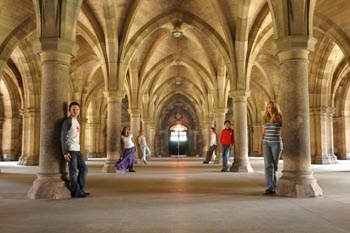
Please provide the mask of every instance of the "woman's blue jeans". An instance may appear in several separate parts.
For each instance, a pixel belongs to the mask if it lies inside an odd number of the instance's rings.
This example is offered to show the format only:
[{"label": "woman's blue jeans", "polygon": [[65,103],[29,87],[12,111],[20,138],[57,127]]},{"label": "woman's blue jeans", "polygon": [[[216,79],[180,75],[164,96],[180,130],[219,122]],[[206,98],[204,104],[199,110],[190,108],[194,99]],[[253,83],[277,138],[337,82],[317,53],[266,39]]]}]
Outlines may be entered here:
[{"label": "woman's blue jeans", "polygon": [[274,190],[276,187],[277,182],[278,178],[278,169],[279,159],[280,159],[283,148],[283,143],[281,142],[268,142],[264,141],[263,144],[264,163],[265,165],[265,176],[266,188],[269,189]]}]

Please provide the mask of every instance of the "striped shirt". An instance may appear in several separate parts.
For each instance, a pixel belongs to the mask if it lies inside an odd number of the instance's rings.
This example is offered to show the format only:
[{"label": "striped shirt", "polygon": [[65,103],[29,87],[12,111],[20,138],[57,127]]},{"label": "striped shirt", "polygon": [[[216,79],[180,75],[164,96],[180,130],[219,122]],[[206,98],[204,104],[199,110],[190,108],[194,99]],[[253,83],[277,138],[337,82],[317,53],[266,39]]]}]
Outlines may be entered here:
[{"label": "striped shirt", "polygon": [[282,140],[280,135],[280,131],[282,124],[280,123],[271,123],[267,122],[269,123],[265,123],[265,129],[263,141],[266,142],[281,142]]}]

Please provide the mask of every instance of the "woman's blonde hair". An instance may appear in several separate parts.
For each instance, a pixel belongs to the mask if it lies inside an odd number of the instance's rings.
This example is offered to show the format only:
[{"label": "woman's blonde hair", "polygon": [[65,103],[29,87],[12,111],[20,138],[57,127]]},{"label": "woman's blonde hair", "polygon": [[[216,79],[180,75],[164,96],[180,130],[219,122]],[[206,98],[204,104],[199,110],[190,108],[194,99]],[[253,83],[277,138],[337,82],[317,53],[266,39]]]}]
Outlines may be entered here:
[{"label": "woman's blonde hair", "polygon": [[[263,118],[263,124],[268,123],[266,122],[273,123],[282,123],[282,115],[279,107],[278,104],[273,101],[269,101],[266,106],[265,111]],[[274,113],[270,114],[268,111],[268,107],[271,103],[272,107],[272,112]]]}]

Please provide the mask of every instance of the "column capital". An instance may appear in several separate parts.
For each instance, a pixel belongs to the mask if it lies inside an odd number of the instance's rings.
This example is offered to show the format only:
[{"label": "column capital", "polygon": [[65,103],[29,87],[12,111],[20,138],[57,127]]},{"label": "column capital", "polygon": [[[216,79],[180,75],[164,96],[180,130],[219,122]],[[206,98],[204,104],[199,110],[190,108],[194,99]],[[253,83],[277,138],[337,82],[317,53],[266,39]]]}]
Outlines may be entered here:
[{"label": "column capital", "polygon": [[250,95],[250,91],[244,90],[231,90],[230,92],[233,102],[246,102],[248,98]]},{"label": "column capital", "polygon": [[103,92],[104,96],[107,100],[107,103],[121,103],[123,98],[123,92],[115,90],[107,90]]},{"label": "column capital", "polygon": [[130,117],[140,117],[141,112],[140,109],[136,108],[129,108],[128,111],[130,115]]},{"label": "column capital", "polygon": [[149,121],[150,122],[148,118],[143,118],[142,121],[144,125],[149,125]]},{"label": "column capital", "polygon": [[42,53],[46,51],[54,51],[62,53],[69,54],[72,56],[75,56],[79,47],[76,43],[76,41],[59,38],[41,38],[33,42],[34,51],[36,51],[36,53]]},{"label": "column capital", "polygon": [[214,113],[216,117],[222,115],[220,116],[224,115],[225,116],[228,111],[228,108],[216,108],[215,110],[214,108]]},{"label": "column capital", "polygon": [[310,112],[316,115],[330,116],[331,118],[335,113],[335,108],[333,107],[323,106],[318,107],[310,108]]},{"label": "column capital", "polygon": [[306,35],[291,35],[293,36],[289,36],[281,38],[275,39],[276,47],[277,45],[278,54],[280,61],[291,60],[299,59],[303,59],[307,60],[309,52],[314,51],[317,40],[314,38],[310,36]]},{"label": "column capital", "polygon": [[36,108],[31,108],[31,107],[29,108],[21,109],[20,112],[21,115],[25,117],[32,116],[40,116],[40,109]]}]

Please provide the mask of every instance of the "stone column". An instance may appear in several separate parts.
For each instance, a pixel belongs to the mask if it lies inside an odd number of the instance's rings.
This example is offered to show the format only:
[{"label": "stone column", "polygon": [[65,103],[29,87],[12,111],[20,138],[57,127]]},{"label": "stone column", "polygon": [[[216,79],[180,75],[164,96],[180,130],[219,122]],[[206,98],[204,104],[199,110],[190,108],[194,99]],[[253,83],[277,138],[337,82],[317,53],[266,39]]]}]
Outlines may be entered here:
[{"label": "stone column", "polygon": [[197,157],[199,156],[198,143],[198,130],[193,130],[192,133],[193,142],[192,146],[193,144],[192,150],[194,155]]},{"label": "stone column", "polygon": [[202,157],[206,158],[206,154],[208,150],[210,142],[209,136],[210,130],[210,124],[206,122],[202,122],[202,139],[203,137],[202,144]]},{"label": "stone column", "polygon": [[283,115],[283,126],[282,136],[284,143],[283,155],[284,161],[282,176],[277,185],[276,193],[281,196],[302,197],[313,197],[322,195],[322,191],[313,175],[311,168],[310,135],[309,104],[308,81],[308,54],[313,48],[315,41],[306,36],[291,36],[286,38],[276,40],[277,46],[279,51],[278,55],[280,60],[281,76],[281,107]]},{"label": "stone column", "polygon": [[97,158],[99,157],[98,152],[99,135],[99,124],[97,123],[88,123],[86,126],[86,133],[87,137],[86,142],[88,150],[88,157],[93,158]]},{"label": "stone column", "polygon": [[236,91],[232,91],[231,95],[233,99],[233,108],[234,124],[233,126],[235,137],[234,147],[235,151],[234,156],[234,161],[230,169],[231,172],[253,172],[253,169],[250,164],[248,156],[248,145],[249,147],[248,138],[248,133],[247,110],[247,100],[248,96],[244,93],[240,93]]},{"label": "stone column", "polygon": [[251,155],[254,156],[262,156],[262,154],[257,153],[259,152],[260,140],[262,132],[262,123],[254,123],[252,127],[252,148]]},{"label": "stone column", "polygon": [[87,161],[88,159],[88,157],[86,151],[86,131],[87,133],[86,127],[88,119],[85,117],[81,117],[80,120],[80,128],[81,126],[80,135],[80,142],[81,152],[83,155],[84,160]]},{"label": "stone column", "polygon": [[155,151],[156,147],[155,142],[155,125],[154,123],[150,123],[148,127],[149,131],[149,137],[147,138],[147,142],[149,147],[151,151],[151,154],[155,155]]},{"label": "stone column", "polygon": [[[73,41],[49,39],[42,39],[42,44],[43,50],[41,53],[42,72],[41,87],[41,105],[40,140],[39,171],[38,176],[28,193],[28,197],[32,199],[55,199],[70,198],[71,194],[66,185],[65,168],[66,164],[62,154],[60,139],[60,133],[63,120],[66,117],[69,85],[69,76],[70,61],[72,56],[71,52],[75,44]],[[45,50],[45,46],[49,46],[55,44],[62,50]]]},{"label": "stone column", "polygon": [[138,109],[128,109],[130,116],[130,131],[134,138],[136,142],[136,145],[135,145],[138,149],[138,154],[135,155],[135,163],[140,163],[140,152],[138,143],[138,139],[140,127],[140,110]]},{"label": "stone column", "polygon": [[121,123],[122,101],[122,96],[119,92],[115,91],[106,91],[105,96],[107,99],[107,157],[106,161],[104,165],[103,172],[108,173],[115,173],[116,171],[115,164],[120,156],[121,146],[120,148],[121,128]]},{"label": "stone column", "polygon": [[222,164],[222,147],[220,143],[220,135],[222,130],[225,126],[224,127],[224,122],[226,119],[226,115],[227,109],[217,109],[215,112],[215,121],[216,127],[215,125],[217,137],[217,146],[218,146],[216,150],[216,158],[214,162],[216,164]]},{"label": "stone column", "polygon": [[334,129],[335,127],[334,139],[335,153],[337,157],[337,159],[346,160],[350,160],[350,149],[349,151],[350,145],[350,140],[348,140],[349,133],[348,132],[347,128],[348,124],[350,121],[350,117],[346,116],[336,116],[338,117],[334,117]]},{"label": "stone column", "polygon": [[106,145],[107,147],[106,138],[106,126],[105,124],[101,124],[99,128],[99,141],[97,143],[98,151],[100,155],[100,157],[106,157],[107,155],[106,150],[107,152]]},{"label": "stone column", "polygon": [[18,165],[39,165],[39,152],[40,134],[39,136],[40,130],[40,110],[33,108],[28,108],[23,111],[23,116],[22,139],[22,149],[21,156],[18,161]]},{"label": "stone column", "polygon": [[336,164],[337,160],[334,154],[333,145],[333,117],[334,109],[330,107],[321,107],[317,108],[313,108],[310,113],[311,117],[311,146],[312,144],[311,150],[313,162],[317,164]]},{"label": "stone column", "polygon": [[142,123],[142,128],[145,132],[145,136],[147,140],[147,144],[148,142],[148,140],[150,136],[149,127],[149,120],[147,119],[143,119],[142,121],[143,125]]},{"label": "stone column", "polygon": [[140,125],[140,110],[138,109],[128,109],[128,111],[130,115],[130,131],[136,141],[138,136],[139,135]]}]

